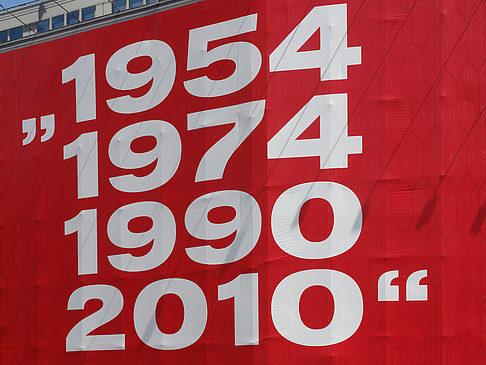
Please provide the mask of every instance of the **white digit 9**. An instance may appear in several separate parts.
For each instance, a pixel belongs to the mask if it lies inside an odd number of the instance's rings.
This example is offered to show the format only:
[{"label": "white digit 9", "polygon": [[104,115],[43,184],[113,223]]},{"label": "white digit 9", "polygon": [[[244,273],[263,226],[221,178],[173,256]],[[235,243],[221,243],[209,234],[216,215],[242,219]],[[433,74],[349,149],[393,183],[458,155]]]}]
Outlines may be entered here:
[{"label": "white digit 9", "polygon": [[[134,256],[130,254],[121,254],[108,256],[110,263],[119,270],[131,272],[136,272],[150,270],[159,266],[169,257],[175,245],[176,233],[176,222],[170,210],[164,205],[158,202],[139,202],[124,206],[115,211],[108,221],[107,230],[108,236],[113,244],[119,247],[127,249],[132,249],[146,246],[152,243],[152,248],[145,256]],[[149,217],[152,221],[152,227],[148,230],[144,232],[131,232],[128,225],[131,220],[139,217]]]},{"label": "white digit 9", "polygon": [[[170,180],[177,170],[181,157],[181,140],[178,131],[170,124],[164,121],[152,120],[133,124],[122,129],[116,133],[110,142],[109,149],[109,156],[112,163],[116,166],[123,169],[135,169],[145,167],[157,160],[157,165],[151,173],[145,176],[125,175],[110,178],[110,182],[114,188],[124,192],[139,192],[151,190],[160,187]],[[150,136],[156,138],[156,145],[152,150],[145,152],[134,152],[131,148],[132,143],[135,139],[146,136]]]},{"label": "white digit 9", "polygon": [[[186,249],[187,255],[194,261],[202,264],[213,265],[225,264],[235,262],[243,258],[250,253],[258,241],[261,231],[261,212],[257,201],[250,195],[241,191],[227,190],[229,191],[220,191],[204,195],[200,197],[190,204],[186,212],[185,219],[186,228],[191,235],[197,238],[205,240],[215,240],[230,236],[236,231],[235,237],[233,241],[229,246],[220,249],[214,248],[209,245],[204,246],[192,247]],[[234,219],[228,222],[222,223],[214,223],[209,220],[208,215],[211,210],[219,207],[232,207],[236,213]]]},{"label": "white digit 9", "polygon": [[[169,94],[174,84],[176,73],[176,62],[174,53],[169,45],[159,40],[145,40],[128,45],[122,48],[113,54],[107,64],[106,69],[106,79],[110,86],[117,90],[127,91],[137,89],[152,82],[150,89],[145,95],[138,97],[134,97],[127,95],[107,100],[107,104],[113,111],[123,114],[129,114],[141,112],[151,109],[160,104]],[[149,56],[152,63],[149,69],[139,73],[133,73],[129,72],[127,67],[130,61],[137,58]]]}]

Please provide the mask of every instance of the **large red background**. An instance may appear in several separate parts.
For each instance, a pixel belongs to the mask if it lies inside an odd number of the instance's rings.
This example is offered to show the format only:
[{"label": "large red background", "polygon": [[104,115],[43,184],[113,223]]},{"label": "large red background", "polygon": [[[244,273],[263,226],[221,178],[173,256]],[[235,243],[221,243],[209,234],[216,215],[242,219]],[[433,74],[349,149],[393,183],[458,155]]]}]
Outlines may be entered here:
[{"label": "large red background", "polygon": [[[486,131],[484,109],[486,102],[486,6],[481,0],[385,1],[348,0],[348,46],[362,46],[362,64],[348,67],[348,80],[320,82],[318,69],[269,73],[268,56],[314,6],[343,3],[339,1],[298,0],[242,1],[206,1],[25,48],[0,55],[0,203],[0,363],[78,364],[171,362],[185,364],[406,364],[486,364],[486,271],[485,267],[486,169]],[[271,296],[278,283],[293,272],[324,267],[346,273],[357,282],[363,294],[364,316],[358,331],[348,341],[328,347],[305,347],[288,342],[275,330],[270,313]],[[270,214],[277,197],[292,186],[311,181],[334,181],[351,188],[359,198],[364,212],[361,236],[352,249],[334,259],[304,260],[289,256],[276,245],[270,229]],[[235,263],[213,267],[193,263],[183,249],[203,243],[185,232],[184,215],[188,204],[203,194],[224,189],[243,190],[255,196],[264,215],[261,239],[250,255]],[[315,95],[348,93],[349,135],[363,137],[363,154],[350,156],[347,169],[319,170],[319,157],[267,160],[267,141]],[[205,74],[221,79],[232,72],[232,64],[222,62],[200,71],[186,71],[189,30],[257,12],[258,30],[236,37],[253,43],[262,51],[263,65],[258,77],[246,88],[230,95],[210,99],[194,97],[186,91],[182,82]],[[205,294],[209,310],[206,331],[194,345],[179,351],[153,350],[138,339],[133,326],[133,306],[138,293],[150,283],[163,278],[184,278],[196,282]],[[174,124],[182,138],[182,160],[178,171],[166,185],[153,191],[134,194],[117,192],[107,179],[122,173],[108,159],[108,143],[116,131],[134,122],[159,118]],[[115,114],[104,101],[119,95],[107,83],[103,72],[110,56],[121,47],[144,39],[158,39],[170,44],[177,58],[177,77],[171,93],[164,102],[152,110],[133,115]],[[171,257],[160,267],[149,272],[125,273],[115,270],[105,257],[121,251],[107,240],[106,224],[111,214],[122,205],[145,200],[161,201],[171,209],[177,222],[177,242]],[[186,131],[187,114],[266,98],[266,114],[261,124],[230,159],[222,180],[194,183],[195,171],[204,153],[232,127],[228,126]],[[125,303],[120,315],[96,333],[126,333],[125,351],[65,353],[66,334],[80,320],[100,307],[100,303],[90,302],[84,311],[67,311],[68,298],[75,289],[90,284],[109,284],[121,289]],[[259,273],[260,345],[234,347],[232,301],[217,301],[217,287],[243,273]],[[75,160],[63,160],[63,146],[89,131],[99,131],[99,197],[77,200]],[[74,86],[61,83],[61,70],[72,64],[80,55],[96,53],[97,120],[75,124]],[[98,209],[99,272],[95,275],[77,276],[75,235],[64,236],[64,221],[73,218],[81,209]],[[303,295],[300,313],[309,327],[323,328],[332,318],[332,298],[324,288],[312,288]],[[327,205],[314,201],[305,206],[300,218],[303,234],[315,239],[325,237],[332,225],[332,213]],[[21,120],[56,113],[56,132],[52,140],[22,146]],[[405,302],[405,282],[410,273],[427,268],[428,302]],[[399,269],[400,302],[377,302],[377,283],[381,273]],[[166,331],[177,331],[183,313],[176,297],[166,297],[159,304],[159,326]]]}]

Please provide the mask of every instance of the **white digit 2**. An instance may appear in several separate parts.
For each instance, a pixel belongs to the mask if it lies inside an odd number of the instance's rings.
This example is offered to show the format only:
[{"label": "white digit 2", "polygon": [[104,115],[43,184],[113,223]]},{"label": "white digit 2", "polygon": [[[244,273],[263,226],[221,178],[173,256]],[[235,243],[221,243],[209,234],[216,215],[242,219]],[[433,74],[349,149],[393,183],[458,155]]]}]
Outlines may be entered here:
[{"label": "white digit 2", "polygon": [[[315,95],[268,143],[268,159],[308,157],[320,156],[320,169],[348,168],[348,154],[362,154],[362,136],[348,136],[347,99],[347,94]],[[320,137],[313,139],[298,139],[301,134],[320,116]]]},{"label": "white digit 2", "polygon": [[233,106],[190,114],[187,116],[188,130],[192,130],[234,123],[234,128],[205,153],[198,167],[195,180],[197,182],[218,179],[222,178],[228,161],[242,143],[260,123],[263,118],[265,110],[265,100],[261,100]]},{"label": "white digit 2", "polygon": [[[357,241],[361,232],[362,224],[362,212],[359,200],[352,190],[341,184],[329,182],[316,181],[295,186],[284,192],[277,200],[273,208],[271,218],[271,227],[275,241],[283,251],[295,257],[306,259],[323,259],[337,256],[349,250]],[[312,199],[324,199],[331,205],[334,215],[334,222],[331,234],[321,242],[313,242],[308,240],[303,236],[298,223],[301,209],[304,203]]]},{"label": "white digit 2", "polygon": [[[168,122],[156,120],[152,120],[133,124],[126,127],[118,131],[113,137],[110,142],[109,149],[109,156],[112,163],[116,166],[123,169],[135,169],[145,167],[157,160],[156,166],[151,173],[145,176],[137,176],[132,174],[113,177],[109,179],[114,188],[121,191],[133,193],[147,191],[160,187],[170,180],[176,172],[180,162],[182,150],[180,137],[176,128]],[[156,145],[152,150],[145,152],[135,152],[131,149],[132,143],[135,139],[146,136],[150,136],[156,138]]]},{"label": "white digit 2", "polygon": [[[169,257],[175,245],[176,233],[176,225],[175,220],[170,210],[164,205],[158,202],[138,202],[121,207],[115,211],[108,221],[107,230],[108,236],[112,243],[122,248],[129,249],[137,248],[145,246],[153,242],[151,250],[145,256],[134,256],[130,254],[121,254],[108,256],[110,263],[119,270],[134,272],[150,270],[159,266]],[[152,227],[145,232],[131,232],[128,227],[130,221],[138,217],[149,217],[152,221]]]},{"label": "white digit 2", "polygon": [[[187,230],[191,235],[199,239],[210,240],[223,238],[232,235],[236,230],[236,234],[232,243],[224,248],[217,249],[210,246],[210,245],[186,248],[187,255],[194,261],[202,264],[211,265],[217,265],[235,262],[243,258],[250,253],[257,243],[260,236],[262,221],[260,208],[256,200],[249,194],[241,191],[231,190],[226,190],[207,194],[200,197],[191,203],[186,212],[185,218],[185,222]],[[225,207],[227,206],[234,208],[236,213],[234,219],[228,222],[222,223],[214,223],[209,220],[208,215],[211,210],[218,207]]]},{"label": "white digit 2", "polygon": [[68,310],[79,310],[84,309],[85,305],[89,300],[98,299],[103,302],[102,308],[82,320],[73,327],[66,337],[66,352],[79,351],[110,350],[121,350],[125,349],[125,334],[99,335],[89,335],[89,333],[114,319],[121,311],[123,307],[123,297],[121,293],[117,288],[107,285],[90,285],[75,290],[71,295],[68,302]]},{"label": "white digit 2", "polygon": [[[160,280],[150,284],[141,291],[135,303],[134,310],[134,323],[135,329],[139,337],[144,343],[153,348],[163,350],[172,350],[181,349],[190,346],[200,338],[203,333],[206,326],[207,318],[207,304],[203,291],[195,283],[184,279],[173,278]],[[175,333],[170,334],[164,333],[160,330],[157,324],[156,309],[158,301],[166,294],[175,294],[181,299],[184,309],[184,319],[181,328]]]},{"label": "white digit 2", "polygon": [[[321,81],[347,79],[347,65],[361,65],[361,47],[355,47],[347,48],[347,4],[342,4],[315,7],[274,51],[270,56],[270,72],[277,71],[296,70],[320,68]],[[320,30],[320,50],[299,51],[317,30]]]},{"label": "white digit 2", "polygon": [[[271,304],[271,314],[276,329],[286,339],[297,344],[307,346],[328,346],[343,342],[354,334],[360,326],[363,314],[363,298],[359,287],[353,279],[347,275],[338,271],[323,269],[315,269],[293,273],[280,282],[274,292]],[[334,314],[330,324],[326,327],[321,329],[308,328],[302,321],[299,308],[300,304],[300,299],[304,291],[313,286],[322,286],[328,289],[332,294],[334,303]]]},{"label": "white digit 2", "polygon": [[[127,91],[137,89],[152,82],[149,91],[141,97],[134,97],[127,95],[107,100],[107,104],[113,111],[123,114],[129,114],[142,112],[153,108],[160,104],[169,94],[175,82],[176,70],[176,63],[175,56],[170,46],[165,42],[158,40],[145,40],[128,45],[122,48],[113,54],[107,64],[106,69],[106,79],[110,86],[117,90]],[[149,69],[139,73],[132,73],[128,71],[127,67],[130,61],[142,57],[151,57],[151,65]]]},{"label": "white digit 2", "polygon": [[251,83],[256,77],[261,69],[262,61],[262,57],[258,48],[253,43],[238,41],[215,47],[208,52],[208,44],[211,42],[255,31],[257,28],[257,14],[253,14],[227,21],[190,30],[189,35],[187,71],[204,68],[209,66],[213,63],[218,61],[229,60],[235,63],[235,72],[230,76],[221,80],[213,80],[205,76],[183,82],[188,92],[195,96],[202,97],[215,97],[230,94],[242,89]]}]

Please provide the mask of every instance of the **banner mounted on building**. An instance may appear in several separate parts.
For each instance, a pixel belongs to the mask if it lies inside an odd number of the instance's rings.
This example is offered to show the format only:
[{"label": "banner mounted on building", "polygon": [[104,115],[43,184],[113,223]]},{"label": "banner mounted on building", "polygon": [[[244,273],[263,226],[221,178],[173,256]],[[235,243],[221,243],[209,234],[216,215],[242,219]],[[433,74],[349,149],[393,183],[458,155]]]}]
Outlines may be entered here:
[{"label": "banner mounted on building", "polygon": [[208,0],[9,52],[0,55],[0,113],[3,127],[0,136],[0,363],[41,364],[142,364],[158,362],[185,364],[429,364],[486,364],[485,300],[486,136],[485,116],[486,6],[479,0],[451,1],[236,1]]}]

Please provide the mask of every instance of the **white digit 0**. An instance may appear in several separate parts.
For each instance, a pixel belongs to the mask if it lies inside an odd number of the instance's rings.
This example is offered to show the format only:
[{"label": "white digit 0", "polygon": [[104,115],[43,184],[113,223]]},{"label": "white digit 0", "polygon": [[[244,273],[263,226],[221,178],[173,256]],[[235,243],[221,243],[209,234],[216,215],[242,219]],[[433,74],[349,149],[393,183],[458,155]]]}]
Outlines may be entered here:
[{"label": "white digit 0", "polygon": [[[160,280],[150,284],[141,291],[135,303],[134,312],[134,323],[135,329],[139,337],[144,343],[153,348],[163,350],[172,350],[181,349],[190,346],[200,338],[203,333],[206,326],[207,318],[207,304],[203,291],[194,283],[188,280],[176,278]],[[181,299],[184,309],[184,319],[181,328],[175,333],[171,334],[163,333],[157,325],[156,308],[158,302],[165,294],[175,294]]]},{"label": "white digit 0", "polygon": [[[300,184],[285,191],[277,200],[274,206],[271,217],[271,227],[275,241],[283,251],[295,257],[306,259],[323,259],[337,256],[349,250],[357,241],[361,232],[362,224],[362,212],[359,200],[352,190],[341,184],[330,182],[315,181],[317,182]],[[301,209],[304,203],[312,199],[323,199],[330,203],[334,214],[334,222],[331,234],[321,242],[313,242],[308,240],[303,236],[298,223]]]},{"label": "white digit 0", "polygon": [[[345,274],[337,271],[324,269],[314,269],[295,273],[288,276],[279,283],[273,294],[271,305],[272,318],[276,329],[286,339],[294,343],[305,346],[330,346],[344,341],[355,333],[361,324],[363,313],[363,300],[360,288],[352,278]],[[308,328],[302,321],[300,313],[300,299],[304,291],[313,286],[321,286],[326,288],[332,293],[334,304],[334,314],[330,324],[326,327],[321,329]]]}]

